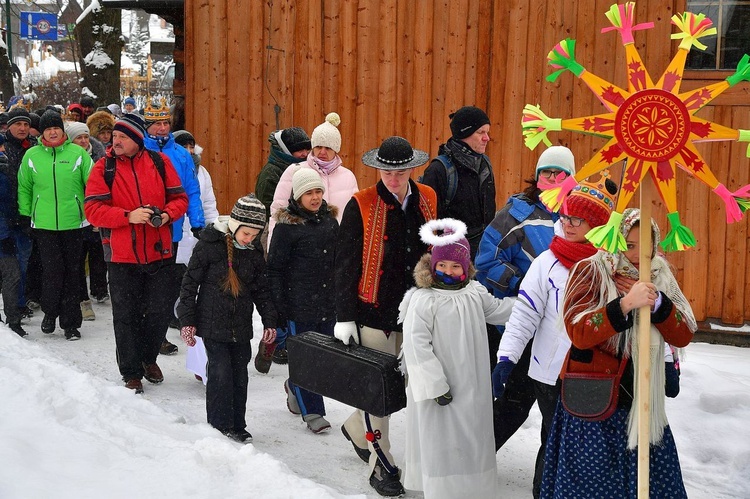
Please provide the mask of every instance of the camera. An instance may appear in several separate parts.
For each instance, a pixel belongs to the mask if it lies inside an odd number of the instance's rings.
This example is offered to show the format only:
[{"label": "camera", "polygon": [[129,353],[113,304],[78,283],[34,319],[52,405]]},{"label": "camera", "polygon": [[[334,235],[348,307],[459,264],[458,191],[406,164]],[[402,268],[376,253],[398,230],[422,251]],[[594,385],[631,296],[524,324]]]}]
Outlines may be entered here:
[{"label": "camera", "polygon": [[158,207],[145,205],[147,206],[143,206],[152,210],[154,212],[150,216],[149,221],[151,225],[158,228],[162,225],[162,220],[161,215],[163,212]]}]

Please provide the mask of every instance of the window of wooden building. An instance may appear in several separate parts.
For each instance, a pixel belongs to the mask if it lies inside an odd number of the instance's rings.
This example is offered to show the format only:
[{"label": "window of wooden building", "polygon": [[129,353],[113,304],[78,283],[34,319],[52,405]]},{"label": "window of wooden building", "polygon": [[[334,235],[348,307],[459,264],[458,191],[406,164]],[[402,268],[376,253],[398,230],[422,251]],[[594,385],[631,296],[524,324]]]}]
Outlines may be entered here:
[{"label": "window of wooden building", "polygon": [[717,36],[702,38],[701,42],[708,46],[705,51],[691,50],[686,63],[686,69],[705,70],[734,70],[743,55],[750,52],[750,0],[687,0],[687,11],[695,13],[702,13],[712,20],[717,30]]}]

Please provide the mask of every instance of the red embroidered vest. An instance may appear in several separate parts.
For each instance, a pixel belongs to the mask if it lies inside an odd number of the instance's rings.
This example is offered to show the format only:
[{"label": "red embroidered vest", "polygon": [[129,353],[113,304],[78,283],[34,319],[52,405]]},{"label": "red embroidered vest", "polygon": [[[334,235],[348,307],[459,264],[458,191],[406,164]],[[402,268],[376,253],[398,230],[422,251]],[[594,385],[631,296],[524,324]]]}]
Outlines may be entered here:
[{"label": "red embroidered vest", "polygon": [[[358,192],[353,196],[358,202],[363,222],[364,235],[362,255],[362,272],[359,283],[358,296],[363,303],[376,304],[381,280],[381,269],[384,253],[384,236],[386,232],[386,223],[388,206],[378,194],[376,185]],[[419,209],[425,221],[435,219],[437,210],[437,195],[431,187],[416,183],[419,197]]]}]

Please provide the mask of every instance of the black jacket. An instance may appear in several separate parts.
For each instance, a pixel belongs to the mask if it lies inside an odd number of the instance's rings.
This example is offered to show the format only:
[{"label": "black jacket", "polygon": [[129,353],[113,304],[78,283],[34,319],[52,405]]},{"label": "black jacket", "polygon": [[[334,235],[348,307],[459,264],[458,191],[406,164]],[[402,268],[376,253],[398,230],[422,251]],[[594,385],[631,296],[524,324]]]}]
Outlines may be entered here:
[{"label": "black jacket", "polygon": [[[398,308],[406,291],[415,284],[413,273],[415,266],[428,247],[419,237],[419,229],[426,221],[419,208],[419,197],[417,185],[410,180],[412,194],[405,211],[380,180],[376,185],[355,195],[346,206],[340,227],[336,259],[336,305],[338,322],[356,321],[360,325],[391,331],[402,331],[402,325],[398,323]],[[388,206],[383,248],[383,259],[380,267],[381,281],[377,303],[365,303],[358,298],[359,281],[362,274],[362,253],[367,250],[364,246],[364,228],[363,219],[356,196],[366,195],[370,189],[376,189],[378,195]]]},{"label": "black jacket", "polygon": [[288,207],[278,210],[274,216],[277,222],[268,255],[267,270],[274,303],[279,314],[283,318],[297,322],[316,323],[335,319],[335,305],[334,282],[335,254],[339,225],[336,219],[337,208],[328,206],[324,200],[317,213],[312,213],[302,208],[292,198]]},{"label": "black jacket", "polygon": [[276,311],[271,300],[270,290],[265,272],[265,263],[262,252],[254,248],[242,249],[234,249],[233,267],[242,285],[239,296],[235,299],[230,293],[222,291],[221,286],[228,272],[228,261],[225,234],[225,222],[217,222],[206,227],[200,234],[200,239],[194,249],[186,272],[183,278],[177,312],[181,326],[196,326],[198,336],[216,341],[227,342],[249,343],[253,336],[253,306],[257,306],[265,329],[276,327],[278,323]]},{"label": "black jacket", "polygon": [[451,202],[447,205],[447,194],[448,184],[445,166],[435,158],[424,172],[422,183],[430,186],[436,191],[438,202],[438,218],[453,218],[463,221],[467,226],[468,231],[467,238],[470,244],[472,262],[474,259],[485,227],[491,223],[496,213],[495,188],[494,176],[491,165],[484,155],[474,153],[465,143],[451,138],[439,148],[439,154],[448,156],[458,174],[458,181],[455,196]]}]

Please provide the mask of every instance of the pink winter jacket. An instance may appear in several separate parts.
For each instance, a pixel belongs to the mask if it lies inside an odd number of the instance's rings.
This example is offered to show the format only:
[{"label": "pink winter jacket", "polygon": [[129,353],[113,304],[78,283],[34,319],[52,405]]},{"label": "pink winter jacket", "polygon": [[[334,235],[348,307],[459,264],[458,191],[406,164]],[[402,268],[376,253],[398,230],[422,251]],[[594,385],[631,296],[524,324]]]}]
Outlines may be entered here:
[{"label": "pink winter jacket", "polygon": [[357,180],[353,172],[342,165],[328,175],[316,166],[312,167],[305,161],[300,163],[290,165],[283,173],[276,188],[270,210],[271,214],[268,237],[267,248],[269,248],[275,223],[274,215],[277,210],[287,206],[292,192],[292,177],[299,167],[312,168],[318,172],[325,186],[325,192],[323,196],[329,206],[334,206],[338,208],[337,222],[341,222],[344,208],[354,194],[359,191]]}]

